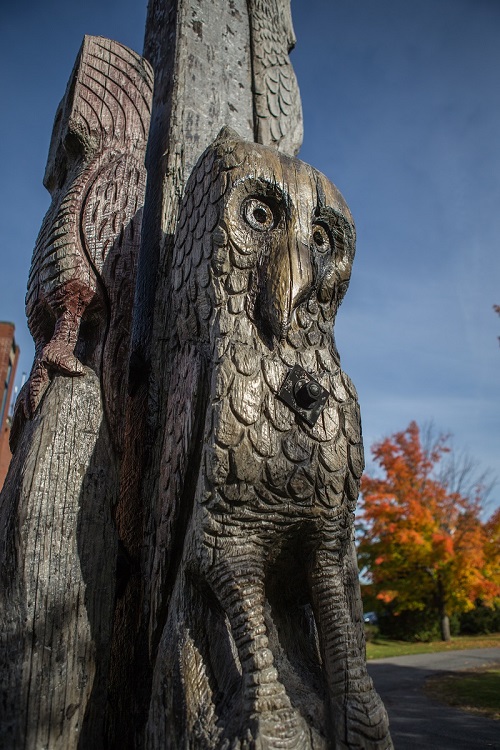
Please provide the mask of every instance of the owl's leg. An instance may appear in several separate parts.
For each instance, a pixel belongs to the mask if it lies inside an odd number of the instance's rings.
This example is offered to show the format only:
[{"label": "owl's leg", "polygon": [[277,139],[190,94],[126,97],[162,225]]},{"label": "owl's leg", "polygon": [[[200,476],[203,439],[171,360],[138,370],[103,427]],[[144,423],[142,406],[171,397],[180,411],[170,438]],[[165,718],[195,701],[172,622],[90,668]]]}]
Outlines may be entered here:
[{"label": "owl's leg", "polygon": [[68,295],[57,317],[53,333],[49,341],[35,352],[35,357],[29,381],[29,389],[25,408],[28,418],[32,417],[50,382],[52,372],[57,372],[67,375],[83,375],[85,371],[84,367],[74,354],[74,350],[77,343],[82,315],[88,303],[88,299],[83,295],[79,293],[73,295]]},{"label": "owl's leg", "polygon": [[273,664],[273,656],[268,647],[268,640],[264,617],[264,572],[262,562],[251,555],[239,556],[221,559],[209,572],[208,582],[219,603],[229,619],[231,630],[237,649],[242,671],[242,683],[244,703],[249,712],[259,713],[289,707],[290,703],[283,687],[277,680],[277,672]]},{"label": "owl's leg", "polygon": [[[291,705],[285,689],[279,680],[272,653],[269,647],[264,615],[265,594],[262,549],[256,545],[249,550],[248,542],[242,542],[241,547],[234,546],[232,555],[225,548],[224,555],[211,568],[207,575],[208,583],[229,620],[242,671],[242,700],[240,706],[241,717],[234,717],[241,748],[256,748],[263,749],[280,748],[284,750],[309,748],[302,721]],[[234,728],[228,730],[234,736]]]},{"label": "owl's leg", "polygon": [[[354,573],[352,551],[344,557],[338,549],[321,549],[316,552],[310,578],[313,606],[318,629],[323,665],[326,675],[331,713],[330,719],[336,739],[335,748],[363,747],[367,750],[388,750],[392,747],[386,711],[381,700],[375,690],[366,668],[364,633],[361,616],[357,617],[357,602],[352,601],[352,596],[359,597],[359,592],[352,585]],[[357,581],[357,565],[355,575]]]},{"label": "owl's leg", "polygon": [[63,373],[73,375],[83,374],[85,369],[73,353],[76,345],[84,306],[78,302],[74,305],[66,307],[57,319],[53,335],[51,339],[42,350],[41,359],[45,365]]}]

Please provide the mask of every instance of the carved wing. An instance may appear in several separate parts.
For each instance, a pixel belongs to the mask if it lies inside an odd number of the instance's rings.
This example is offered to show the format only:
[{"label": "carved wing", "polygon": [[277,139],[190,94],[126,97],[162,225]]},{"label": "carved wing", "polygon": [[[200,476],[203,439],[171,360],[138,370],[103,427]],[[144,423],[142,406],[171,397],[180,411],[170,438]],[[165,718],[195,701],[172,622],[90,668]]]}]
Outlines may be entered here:
[{"label": "carved wing", "polygon": [[296,43],[291,20],[290,0],[250,0],[249,5],[252,47],[252,56],[256,129],[256,140],[265,145],[276,145],[279,150],[296,156],[302,143],[303,131],[300,95],[295,74],[289,59],[289,53]]},{"label": "carved wing", "polygon": [[156,649],[165,622],[168,605],[182,551],[186,526],[191,514],[194,494],[199,472],[201,445],[201,433],[204,423],[205,399],[205,383],[203,362],[194,346],[186,346],[173,358],[167,405],[167,414],[161,454],[157,505],[152,511],[149,523],[147,550],[149,555],[148,577],[151,587],[149,594],[149,640],[152,651]]},{"label": "carved wing", "polygon": [[[85,248],[91,264],[112,293],[121,280],[117,278],[117,256],[125,251],[128,257],[122,259],[126,269],[137,249],[136,245],[139,238],[140,224],[136,221],[132,223],[138,211],[142,208],[145,185],[145,176],[144,169],[132,155],[126,154],[99,170],[87,194],[82,213],[82,230],[85,237]],[[124,241],[125,235],[135,241],[130,249]]]},{"label": "carved wing", "polygon": [[167,399],[165,425],[161,451],[159,483],[148,523],[149,543],[148,579],[151,583],[149,594],[149,629],[150,647],[155,651],[165,622],[168,605],[183,546],[187,523],[191,514],[200,468],[202,441],[209,376],[203,345],[208,339],[207,325],[213,311],[213,299],[209,284],[208,270],[213,246],[212,233],[218,218],[221,192],[214,184],[213,170],[215,154],[213,149],[208,149],[202,156],[190,176],[180,210],[172,257],[172,263],[169,316],[165,321],[165,334],[168,339],[165,356],[170,363],[166,385]]},{"label": "carved wing", "polygon": [[105,407],[114,435],[121,445],[124,418],[123,409],[126,387],[126,379],[123,372],[127,360],[136,268],[139,249],[146,176],[144,167],[134,154],[125,154],[101,168],[92,183],[86,197],[81,216],[81,236],[85,238],[85,250],[90,266],[102,283],[106,294],[105,303],[109,308],[108,332],[105,343],[101,373]]}]

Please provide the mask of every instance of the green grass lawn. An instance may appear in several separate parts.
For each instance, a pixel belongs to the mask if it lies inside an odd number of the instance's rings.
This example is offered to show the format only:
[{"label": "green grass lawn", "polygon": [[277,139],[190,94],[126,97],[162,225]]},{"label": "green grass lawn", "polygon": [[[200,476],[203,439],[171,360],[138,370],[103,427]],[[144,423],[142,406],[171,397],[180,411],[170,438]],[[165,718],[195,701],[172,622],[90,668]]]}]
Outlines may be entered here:
[{"label": "green grass lawn", "polygon": [[500,668],[489,668],[484,670],[477,670],[433,677],[426,682],[425,691],[430,697],[444,703],[493,718],[500,719]]},{"label": "green grass lawn", "polygon": [[454,637],[448,642],[436,641],[428,643],[414,643],[410,642],[389,640],[379,637],[376,638],[367,644],[367,659],[373,659],[411,654],[428,653],[476,648],[500,647],[500,633],[483,636],[460,636]]}]

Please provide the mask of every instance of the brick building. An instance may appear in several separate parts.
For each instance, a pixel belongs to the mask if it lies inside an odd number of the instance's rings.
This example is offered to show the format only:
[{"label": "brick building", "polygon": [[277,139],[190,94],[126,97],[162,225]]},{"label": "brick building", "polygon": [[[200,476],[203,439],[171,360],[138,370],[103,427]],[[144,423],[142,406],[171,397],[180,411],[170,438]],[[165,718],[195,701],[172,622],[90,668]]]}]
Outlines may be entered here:
[{"label": "brick building", "polygon": [[19,348],[15,342],[14,333],[15,328],[13,324],[8,322],[0,322],[0,445],[0,489],[2,488],[7,472],[11,457],[9,446],[10,423],[9,416],[9,411],[19,353]]}]

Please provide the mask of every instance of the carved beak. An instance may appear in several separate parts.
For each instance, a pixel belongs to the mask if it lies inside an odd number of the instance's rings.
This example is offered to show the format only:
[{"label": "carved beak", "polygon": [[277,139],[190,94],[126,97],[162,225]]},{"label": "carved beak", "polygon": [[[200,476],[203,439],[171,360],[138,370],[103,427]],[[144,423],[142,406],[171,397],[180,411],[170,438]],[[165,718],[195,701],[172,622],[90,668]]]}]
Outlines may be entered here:
[{"label": "carved beak", "polygon": [[269,258],[266,268],[266,276],[261,287],[259,310],[261,316],[276,338],[284,339],[287,334],[295,308],[305,299],[314,280],[314,274],[309,245],[299,240],[293,243],[282,242]]}]

